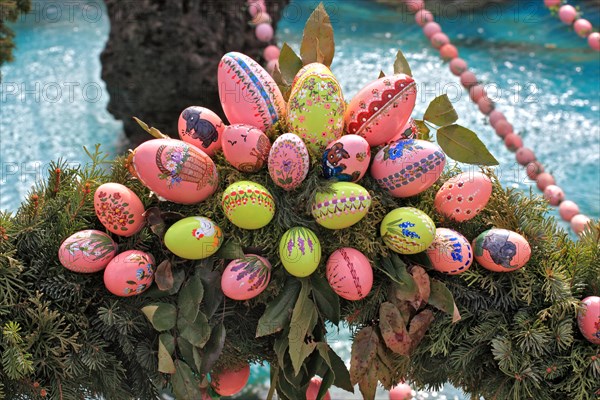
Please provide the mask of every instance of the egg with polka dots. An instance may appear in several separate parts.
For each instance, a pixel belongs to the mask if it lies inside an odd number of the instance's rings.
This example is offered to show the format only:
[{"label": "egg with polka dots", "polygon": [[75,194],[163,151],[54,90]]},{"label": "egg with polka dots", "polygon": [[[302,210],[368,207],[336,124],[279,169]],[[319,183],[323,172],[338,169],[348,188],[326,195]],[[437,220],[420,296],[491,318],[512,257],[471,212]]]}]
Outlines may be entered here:
[{"label": "egg with polka dots", "polygon": [[472,219],[486,207],[492,193],[492,184],[489,178],[481,172],[464,172],[453,177],[446,181],[438,191],[435,198],[434,204],[437,212],[458,222],[466,221]]},{"label": "egg with polka dots", "polygon": [[433,242],[426,251],[427,255],[431,262],[433,268],[437,271],[448,274],[453,275],[459,274],[469,269],[473,261],[473,254],[471,246],[468,240],[461,234],[453,230],[445,228],[437,228]]}]

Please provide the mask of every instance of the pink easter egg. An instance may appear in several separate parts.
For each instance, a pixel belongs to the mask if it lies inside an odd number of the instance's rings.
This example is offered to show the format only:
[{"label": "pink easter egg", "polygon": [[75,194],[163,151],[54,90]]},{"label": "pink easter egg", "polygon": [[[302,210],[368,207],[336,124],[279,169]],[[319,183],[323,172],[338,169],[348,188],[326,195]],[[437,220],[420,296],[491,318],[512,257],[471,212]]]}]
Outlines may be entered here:
[{"label": "pink easter egg", "polygon": [[420,132],[418,127],[413,118],[409,118],[405,125],[397,132],[395,136],[390,139],[386,144],[390,144],[393,142],[400,140],[413,139],[417,139]]},{"label": "pink easter egg", "polygon": [[589,47],[593,49],[593,50],[600,51],[600,33],[598,32],[592,32],[588,37],[588,43]]},{"label": "pink easter egg", "polygon": [[458,51],[456,47],[454,45],[450,44],[444,44],[439,50],[440,55],[443,60],[449,61],[453,59],[458,57]]},{"label": "pink easter egg", "polygon": [[449,66],[451,71],[455,76],[459,76],[467,70],[468,66],[466,62],[466,61],[461,58],[453,58],[455,59],[451,60]]},{"label": "pink easter egg", "polygon": [[536,156],[535,155],[531,149],[524,147],[522,147],[517,150],[516,155],[516,159],[518,163],[524,166],[536,160]]},{"label": "pink easter egg", "polygon": [[345,247],[337,250],[332,253],[327,262],[326,269],[326,276],[329,283],[333,290],[341,297],[345,299],[354,301],[363,299],[368,295],[372,287],[373,281],[373,270],[367,257],[359,251],[353,248]]},{"label": "pink easter egg", "polygon": [[404,383],[400,383],[391,389],[389,393],[389,400],[410,400],[413,398],[412,393],[412,389],[408,384]]},{"label": "pink easter egg", "polygon": [[263,42],[268,42],[272,40],[274,33],[273,27],[268,23],[261,23],[256,26],[255,30],[255,34],[258,40],[262,41]]},{"label": "pink easter egg", "polygon": [[583,307],[578,313],[577,320],[578,326],[583,336],[590,342],[597,345],[600,345],[600,296],[590,296],[583,299],[582,302]]},{"label": "pink easter egg", "polygon": [[573,6],[569,5],[565,5],[561,6],[558,13],[560,20],[564,23],[568,25],[571,25],[577,17],[578,14],[576,9]]},{"label": "pink easter egg", "polygon": [[268,167],[269,173],[274,183],[286,190],[292,190],[300,186],[308,174],[310,167],[310,162],[308,150],[301,138],[292,133],[287,133],[278,137],[273,144],[270,151],[268,161]]},{"label": "pink easter egg", "polygon": [[460,81],[462,85],[466,88],[470,88],[478,83],[477,79],[474,73],[470,71],[467,70],[460,75]]},{"label": "pink easter egg", "polygon": [[328,179],[336,179],[340,181],[357,182],[364,176],[369,166],[371,157],[370,146],[366,139],[358,135],[348,134],[330,143],[327,147],[322,158],[322,164],[324,177]]},{"label": "pink easter egg", "polygon": [[511,151],[514,152],[523,147],[523,142],[521,137],[517,134],[513,133],[509,133],[509,134],[505,136],[504,141],[506,148]]},{"label": "pink easter egg", "polygon": [[531,254],[531,249],[529,244],[525,238],[519,234],[515,232],[503,229],[490,229],[482,233],[474,240],[472,245],[476,261],[483,267],[494,272],[510,272],[518,269],[522,267],[529,261]]},{"label": "pink easter egg", "polygon": [[410,12],[416,12],[423,9],[425,4],[424,5],[424,0],[406,0],[406,3],[408,8]]},{"label": "pink easter egg", "polygon": [[178,121],[178,131],[180,139],[197,147],[210,156],[214,155],[221,147],[221,136],[225,126],[220,117],[210,110],[203,107],[196,106],[192,106],[185,109],[181,114]]},{"label": "pink easter egg", "polygon": [[[251,24],[256,26],[264,23],[266,24],[270,24],[272,23],[272,19],[270,15],[266,12],[260,12],[251,20]],[[263,9],[265,8],[260,8]]]},{"label": "pink easter egg", "polygon": [[415,15],[415,20],[418,25],[422,27],[426,24],[434,21],[434,17],[432,13],[428,10],[424,9],[418,11]]},{"label": "pink easter egg", "polygon": [[229,298],[236,300],[247,300],[256,297],[265,290],[270,280],[271,270],[271,265],[267,259],[253,254],[247,254],[242,258],[231,261],[224,270],[221,277],[221,288],[224,294]]},{"label": "pink easter egg", "polygon": [[476,103],[482,98],[487,96],[486,91],[484,86],[480,84],[478,84],[469,88],[469,95],[471,100]]},{"label": "pink easter egg", "polygon": [[[502,120],[506,120],[506,118],[503,113],[497,110],[493,110],[489,115],[489,121],[491,125],[491,126],[495,128],[497,124],[498,123]],[[456,59],[452,61],[459,60],[460,59]]]},{"label": "pink easter egg", "polygon": [[263,53],[263,57],[268,61],[274,60],[278,60],[280,53],[280,49],[275,45],[269,45],[264,49]]},{"label": "pink easter egg", "polygon": [[94,206],[97,217],[107,230],[118,235],[128,237],[137,233],[143,228],[145,221],[144,215],[145,210],[142,202],[136,194],[130,189],[123,185],[116,183],[107,183],[98,187],[94,196]]},{"label": "pink easter egg", "polygon": [[563,190],[559,186],[553,185],[548,185],[543,192],[544,199],[550,204],[554,206],[559,205],[563,201],[565,196]]},{"label": "pink easter egg", "polygon": [[215,192],[218,186],[219,179],[216,167],[211,158],[201,150],[192,145],[176,139],[153,139],[143,143],[134,150],[131,160],[131,165],[135,174],[142,182],[146,186],[162,199],[182,204],[194,204],[205,200]]},{"label": "pink easter egg", "polygon": [[411,197],[424,191],[435,183],[443,171],[446,161],[445,155],[438,145],[428,141],[413,139],[397,141],[385,146],[376,154],[370,170],[372,176],[383,190],[387,190],[393,197]]},{"label": "pink easter egg", "polygon": [[480,172],[464,172],[453,177],[446,181],[440,188],[435,196],[434,205],[438,213],[460,222],[472,219],[485,208],[490,198],[492,191],[492,184],[489,177]]},{"label": "pink easter egg", "polygon": [[505,120],[501,120],[496,123],[495,130],[496,134],[504,139],[508,134],[513,133],[513,128],[512,124]]},{"label": "pink easter egg", "polygon": [[580,211],[578,205],[574,202],[569,200],[565,200],[560,203],[559,209],[559,213],[562,219],[568,222],[570,222],[574,216],[580,213]]},{"label": "pink easter egg", "polygon": [[417,91],[416,84],[413,78],[404,74],[397,74],[384,77],[370,83],[358,92],[349,104],[344,117],[347,133],[360,135],[366,139],[370,146],[377,146],[385,143],[396,135],[398,127],[403,127],[408,120],[415,106]]},{"label": "pink easter egg", "polygon": [[431,36],[430,41],[433,47],[437,49],[439,49],[444,45],[450,43],[450,40],[447,35],[442,32],[438,32]]},{"label": "pink easter egg", "polygon": [[448,274],[453,275],[459,274],[469,269],[473,260],[473,256],[471,246],[467,239],[459,233],[453,230],[445,228],[436,228],[436,232],[434,240],[430,246],[426,251],[426,253],[431,262],[433,268],[437,271]]},{"label": "pink easter egg", "polygon": [[248,363],[245,364],[236,369],[222,371],[219,373],[211,373],[211,385],[218,394],[222,396],[231,396],[241,391],[246,384],[250,375],[250,367]]},{"label": "pink easter egg", "polygon": [[224,112],[231,124],[246,124],[254,126],[265,132],[286,115],[286,105],[280,90],[271,76],[265,69],[249,57],[243,54],[231,51],[223,56],[218,67],[218,85],[220,101]]},{"label": "pink easter egg", "polygon": [[543,172],[538,175],[536,180],[537,186],[542,192],[548,185],[552,185],[556,183],[555,182],[554,177],[550,174],[546,172]]},{"label": "pink easter egg", "polygon": [[544,0],[544,2],[545,6],[549,8],[551,7],[555,7],[560,5],[562,1],[563,0]]},{"label": "pink easter egg", "polygon": [[429,40],[435,33],[442,32],[441,26],[438,23],[434,22],[427,22],[423,27],[423,31],[425,35]]},{"label": "pink easter egg", "polygon": [[94,273],[100,271],[106,267],[116,254],[117,250],[117,245],[110,236],[103,232],[96,230],[83,230],[73,234],[63,241],[58,250],[58,255],[60,263],[66,268],[72,271],[82,273]]},{"label": "pink easter egg", "polygon": [[[310,382],[308,387],[306,391],[306,400],[316,400],[318,395],[319,390],[322,383],[322,382],[321,378],[317,377],[313,377]],[[331,400],[331,396],[328,390],[325,395],[326,396],[323,396],[322,400]]]},{"label": "pink easter egg", "polygon": [[130,250],[121,253],[114,258],[107,266],[104,272],[104,282],[105,286],[112,294],[122,297],[128,297],[140,294],[147,290],[152,284],[154,277],[154,273],[153,269],[154,263],[154,259],[152,255],[138,250]]},{"label": "pink easter egg", "polygon": [[588,20],[580,18],[581,19],[578,19],[574,22],[573,27],[576,33],[581,37],[585,38],[591,33],[592,29],[592,25]]},{"label": "pink easter egg", "polygon": [[259,129],[253,126],[242,124],[234,124],[225,128],[222,137],[222,145],[224,154],[227,161],[237,169],[243,172],[258,172],[267,162],[271,148],[271,144],[267,136]]},{"label": "pink easter egg", "polygon": [[493,101],[488,98],[487,96],[484,96],[478,100],[477,103],[479,109],[482,114],[487,115],[494,109],[494,105]]},{"label": "pink easter egg", "polygon": [[578,214],[574,216],[573,216],[570,222],[571,228],[575,233],[579,235],[583,233],[589,226],[590,221],[592,220],[590,218],[582,214]]},{"label": "pink easter egg", "polygon": [[538,161],[537,160],[528,164],[527,163],[526,170],[527,176],[532,180],[536,180],[539,175],[543,172],[544,172],[544,168],[542,164]]}]

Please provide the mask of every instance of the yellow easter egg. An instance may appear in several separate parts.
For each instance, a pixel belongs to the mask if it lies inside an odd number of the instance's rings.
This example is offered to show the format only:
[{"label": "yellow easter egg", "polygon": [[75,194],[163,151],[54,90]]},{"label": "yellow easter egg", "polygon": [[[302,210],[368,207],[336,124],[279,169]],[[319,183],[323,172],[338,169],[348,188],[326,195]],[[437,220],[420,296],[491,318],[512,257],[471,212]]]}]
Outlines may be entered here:
[{"label": "yellow easter egg", "polygon": [[206,258],[217,252],[221,245],[223,237],[221,229],[209,218],[195,216],[182,219],[171,226],[167,231],[164,237],[164,241],[167,248],[176,255],[182,258],[195,260]]},{"label": "yellow easter egg", "polygon": [[314,232],[307,228],[299,227],[295,227],[288,230],[281,238],[279,248],[279,253],[281,261],[285,269],[292,275],[298,277],[306,277],[313,273],[318,267],[321,257],[321,246],[318,238]]},{"label": "yellow easter egg", "polygon": [[337,182],[331,185],[332,193],[317,193],[312,208],[312,214],[318,224],[326,228],[331,229],[341,229],[349,227],[361,220],[367,213],[371,204],[371,197],[368,191],[360,185],[349,182]]},{"label": "yellow easter egg", "polygon": [[227,218],[235,225],[241,228],[250,230],[259,229],[269,224],[273,217],[275,212],[275,202],[273,197],[269,191],[263,186],[257,183],[249,181],[240,181],[234,183],[227,187],[222,196],[222,208]]},{"label": "yellow easter egg", "polygon": [[412,207],[402,207],[393,210],[386,215],[381,224],[380,228],[380,232],[386,245],[394,251],[403,254],[415,254],[426,250],[432,243],[434,239],[436,228],[434,223],[428,215],[422,211]]}]

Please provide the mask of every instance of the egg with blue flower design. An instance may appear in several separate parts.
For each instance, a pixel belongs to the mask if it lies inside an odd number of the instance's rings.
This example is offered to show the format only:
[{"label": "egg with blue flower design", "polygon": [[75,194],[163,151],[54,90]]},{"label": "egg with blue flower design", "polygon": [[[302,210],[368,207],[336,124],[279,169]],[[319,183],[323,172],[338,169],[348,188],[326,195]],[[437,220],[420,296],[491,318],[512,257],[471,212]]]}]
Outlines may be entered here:
[{"label": "egg with blue flower design", "polygon": [[402,207],[393,210],[386,215],[381,223],[380,229],[380,233],[386,245],[395,252],[402,254],[415,254],[426,250],[433,242],[436,228],[434,223],[426,213],[418,209],[411,207]]},{"label": "egg with blue flower design", "polygon": [[434,269],[440,272],[452,275],[459,274],[469,269],[473,261],[473,254],[471,246],[468,240],[461,234],[453,230],[445,228],[437,228],[434,240],[426,252]]},{"label": "egg with blue flower design", "polygon": [[112,294],[122,297],[128,297],[140,294],[147,290],[152,284],[154,277],[154,259],[152,255],[138,250],[130,250],[119,254],[108,264],[104,272],[104,282],[105,286]]}]

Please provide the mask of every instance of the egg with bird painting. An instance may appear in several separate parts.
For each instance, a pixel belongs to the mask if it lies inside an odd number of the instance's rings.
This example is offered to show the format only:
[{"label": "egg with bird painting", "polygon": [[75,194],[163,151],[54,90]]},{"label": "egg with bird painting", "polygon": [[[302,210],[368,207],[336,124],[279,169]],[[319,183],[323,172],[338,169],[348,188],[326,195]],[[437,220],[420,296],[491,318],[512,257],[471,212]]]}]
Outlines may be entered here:
[{"label": "egg with bird painting", "polygon": [[340,138],[330,143],[323,154],[322,159],[322,164],[324,177],[328,179],[337,179],[338,181],[357,182],[363,177],[369,167],[371,156],[370,147],[367,141],[363,137],[356,135],[345,135]]},{"label": "egg with bird painting", "polygon": [[221,148],[221,138],[225,125],[219,116],[212,111],[206,108],[197,106],[192,106],[185,109],[180,115],[178,122],[178,131],[180,139],[197,147],[204,151],[207,155],[212,156]]},{"label": "egg with bird painting", "polygon": [[490,271],[497,272],[509,272],[514,271],[524,266],[529,260],[531,256],[531,248],[528,242],[524,237],[517,233],[506,229],[491,229],[481,233],[473,242],[474,257],[479,264]]},{"label": "egg with bird painting", "polygon": [[257,183],[250,181],[238,181],[227,187],[223,193],[221,205],[225,215],[233,224],[243,229],[253,230],[262,228],[268,225],[274,217],[275,211],[275,202],[271,193],[263,186]]},{"label": "egg with bird painting", "polygon": [[164,240],[165,246],[174,254],[182,258],[194,260],[206,258],[216,253],[222,244],[223,236],[221,229],[211,219],[200,216],[192,216],[180,220],[173,224],[165,233]]},{"label": "egg with bird painting", "polygon": [[253,254],[247,254],[242,258],[231,261],[224,270],[221,279],[221,287],[225,296],[235,300],[247,300],[255,297],[264,291],[269,282],[271,273],[271,265],[267,259]]},{"label": "egg with bird painting", "polygon": [[137,233],[143,228],[145,221],[144,215],[145,210],[142,202],[136,194],[130,189],[122,184],[114,183],[107,183],[98,187],[94,196],[94,206],[97,217],[106,229],[117,235],[128,237]]},{"label": "egg with bird painting", "polygon": [[303,141],[296,135],[292,133],[285,133],[278,137],[273,144],[269,153],[268,162],[268,167],[269,173],[274,183],[286,190],[292,190],[300,186],[308,174],[310,166],[310,160],[308,151]]},{"label": "egg with bird painting", "polygon": [[346,247],[338,249],[332,253],[327,262],[326,269],[326,277],[332,289],[341,297],[345,299],[354,301],[363,299],[368,295],[372,287],[373,281],[373,273],[372,268],[368,259],[363,253],[353,248]]},{"label": "egg with bird painting", "polygon": [[267,164],[271,148],[271,144],[267,136],[259,129],[250,125],[240,124],[235,124],[225,128],[222,137],[222,146],[225,157],[228,162],[237,169],[243,172],[251,173],[259,171]]},{"label": "egg with bird painting", "polygon": [[92,273],[100,271],[106,267],[116,254],[117,250],[117,245],[110,236],[103,232],[96,230],[83,230],[73,234],[63,241],[59,248],[58,255],[60,263],[66,268],[72,271],[82,273]]},{"label": "egg with bird painting", "polygon": [[130,250],[119,254],[108,264],[104,272],[104,282],[105,286],[112,294],[122,297],[128,297],[140,294],[144,292],[151,286],[154,279],[154,257],[150,254],[142,251],[134,250]]}]

